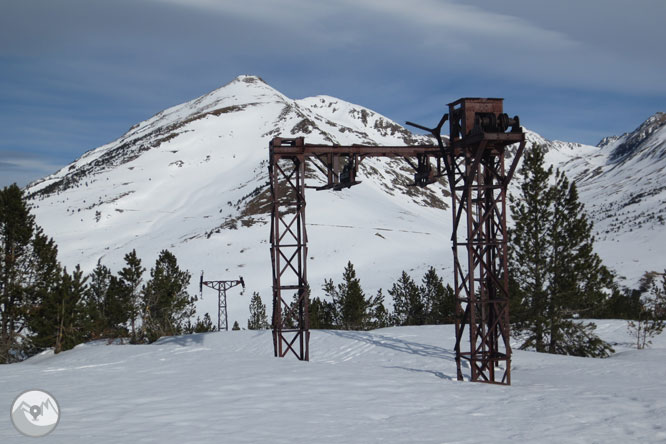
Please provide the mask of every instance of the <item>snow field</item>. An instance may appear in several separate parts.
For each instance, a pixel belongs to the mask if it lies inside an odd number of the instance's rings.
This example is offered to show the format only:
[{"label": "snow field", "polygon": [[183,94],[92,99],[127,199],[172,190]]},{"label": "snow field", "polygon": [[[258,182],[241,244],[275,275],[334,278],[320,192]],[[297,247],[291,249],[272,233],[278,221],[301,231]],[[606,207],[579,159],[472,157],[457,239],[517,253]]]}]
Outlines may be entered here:
[{"label": "snow field", "polygon": [[[18,364],[0,366],[0,403],[8,406],[21,391],[41,387],[56,396],[63,414],[56,430],[42,440],[55,443],[183,442],[284,443],[473,443],[491,440],[498,443],[529,442],[552,443],[656,443],[665,441],[666,387],[663,362],[666,358],[666,337],[657,337],[653,349],[632,350],[624,321],[596,321],[603,339],[614,343],[617,353],[605,360],[548,355],[516,350],[513,357],[512,387],[455,381],[452,326],[397,327],[367,332],[339,331],[312,331],[310,363],[300,362],[293,357],[273,358],[271,331],[222,332],[165,338],[151,345],[107,345],[103,342],[87,343],[55,356],[47,352]],[[8,414],[0,417],[0,442],[7,443],[26,442],[11,426]]]}]

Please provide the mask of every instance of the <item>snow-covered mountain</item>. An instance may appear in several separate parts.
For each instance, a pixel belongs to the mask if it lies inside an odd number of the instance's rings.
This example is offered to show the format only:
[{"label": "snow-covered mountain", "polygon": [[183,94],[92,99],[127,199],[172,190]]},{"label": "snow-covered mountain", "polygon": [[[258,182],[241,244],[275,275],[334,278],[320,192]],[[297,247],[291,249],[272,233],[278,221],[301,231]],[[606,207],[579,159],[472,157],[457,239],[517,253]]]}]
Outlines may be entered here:
[{"label": "snow-covered mountain", "polygon": [[[303,136],[311,143],[395,145],[432,142],[428,137],[415,135],[372,110],[324,95],[293,101],[254,76],[240,76],[230,83],[195,100],[167,109],[134,126],[118,140],[88,152],[69,166],[27,187],[38,223],[58,242],[61,262],[71,267],[78,263],[90,271],[99,260],[113,269],[121,268],[123,255],[134,248],[149,269],[162,248],[170,249],[193,275],[192,292],[197,291],[198,272],[204,269],[206,279],[235,279],[242,274],[250,292],[257,291],[269,303],[271,279],[268,216],[270,202],[267,181],[268,142],[275,136],[292,137]],[[389,287],[403,269],[419,279],[431,263],[446,280],[450,280],[452,257],[450,247],[451,219],[446,181],[422,189],[411,186],[414,171],[401,159],[366,159],[361,165],[362,184],[340,192],[308,190],[309,281],[316,296],[325,278],[339,279],[344,265],[351,259],[367,292]],[[531,132],[528,139],[549,145],[548,160],[579,182],[581,194],[599,233],[598,250],[607,263],[632,284],[646,270],[666,267],[660,248],[666,238],[666,228],[659,216],[664,212],[666,196],[658,171],[665,166],[663,114],[647,129],[640,130],[645,137],[626,135],[610,140],[598,147],[546,140]],[[229,320],[245,320],[248,300],[229,292]],[[206,292],[198,312],[216,312],[216,297]]]},{"label": "snow-covered mountain", "polygon": [[666,270],[666,256],[664,250],[666,236],[666,113],[658,112],[647,120],[631,133],[605,138],[595,147],[572,143],[539,141],[547,144],[550,150],[546,157],[547,161],[564,171],[570,179],[577,182],[581,199],[585,204],[588,213],[595,225],[596,243],[595,248],[607,264],[617,273],[621,283],[633,286],[646,270]]}]

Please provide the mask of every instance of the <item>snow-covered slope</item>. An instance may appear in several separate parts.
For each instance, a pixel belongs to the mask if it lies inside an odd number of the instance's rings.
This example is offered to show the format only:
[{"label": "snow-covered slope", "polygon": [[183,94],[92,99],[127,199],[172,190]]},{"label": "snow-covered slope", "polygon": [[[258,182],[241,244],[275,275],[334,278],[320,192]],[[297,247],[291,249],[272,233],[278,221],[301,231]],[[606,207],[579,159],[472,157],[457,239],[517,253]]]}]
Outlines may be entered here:
[{"label": "snow-covered slope", "polygon": [[[70,267],[78,263],[90,271],[99,260],[116,271],[122,266],[122,256],[134,248],[149,269],[162,248],[170,249],[193,275],[191,291],[197,292],[198,273],[204,269],[206,279],[235,279],[242,274],[250,292],[257,291],[269,303],[271,278],[268,238],[269,191],[267,184],[268,141],[275,136],[289,137],[306,136],[306,142],[385,145],[429,143],[427,136],[417,136],[372,110],[328,96],[291,100],[256,77],[242,75],[230,83],[191,102],[172,107],[135,126],[117,140],[89,152],[64,169],[29,186],[37,221],[58,243],[62,262]],[[390,287],[403,269],[420,279],[429,264],[435,266],[446,281],[450,281],[452,257],[450,247],[451,219],[446,181],[421,189],[409,186],[413,179],[411,168],[402,160],[365,159],[361,166],[362,184],[340,192],[307,190],[309,249],[308,275],[314,295],[318,295],[325,278],[338,279],[347,260],[354,262],[362,284],[369,293]],[[633,284],[644,271],[666,266],[658,247],[665,244],[666,228],[653,214],[663,213],[666,199],[659,170],[665,166],[662,126],[637,139],[625,135],[602,148],[546,140],[531,132],[528,139],[549,145],[548,160],[579,182],[582,197],[599,232],[598,249],[606,263]],[[229,297],[230,321],[247,319],[248,300],[231,291]],[[216,312],[216,300],[213,294],[205,295],[198,312]],[[632,142],[632,148],[617,158],[618,144]],[[661,137],[661,145],[650,145],[655,137]]]},{"label": "snow-covered slope", "polygon": [[[133,127],[120,139],[87,153],[71,165],[29,187],[38,223],[58,242],[61,260],[69,266],[79,263],[90,271],[98,260],[116,270],[121,266],[123,255],[134,248],[149,269],[162,248],[173,250],[182,266],[194,274],[191,291],[198,291],[198,273],[204,269],[206,279],[235,279],[242,274],[250,292],[257,291],[269,303],[271,276],[268,236],[269,191],[267,181],[268,142],[275,136],[305,136],[309,142],[348,144],[357,143],[391,145],[429,142],[428,137],[416,136],[371,110],[326,96],[295,100],[288,99],[256,77],[242,76],[227,85],[193,101],[168,109]],[[427,263],[442,267],[450,262],[448,199],[445,184],[436,184],[425,190],[408,187],[414,174],[403,160],[365,160],[361,165],[361,174],[374,173],[360,185],[340,192],[308,190],[309,276],[313,291],[319,291],[324,279],[340,275],[348,259],[356,265],[365,286],[371,290],[385,286],[404,269],[424,269]],[[232,291],[229,296],[229,320],[245,321],[249,302]],[[216,295],[205,295],[198,312],[216,312]]]},{"label": "snow-covered slope", "polygon": [[13,399],[24,390],[40,388],[52,394],[60,404],[61,420],[54,432],[42,440],[49,443],[199,443],[218,442],[241,443],[479,443],[665,443],[666,383],[663,377],[663,363],[666,358],[666,336],[657,337],[652,349],[632,351],[625,321],[598,321],[598,333],[613,344],[618,353],[605,360],[514,351],[511,387],[456,381],[453,326],[400,327],[366,332],[340,331],[312,331],[310,363],[273,357],[270,331],[220,332],[162,339],[152,345],[106,345],[102,342],[84,344],[61,354],[44,353],[22,363],[0,366],[0,402],[7,410],[0,417],[0,442],[8,444],[28,442],[11,425],[8,411]]},{"label": "snow-covered slope", "polygon": [[624,285],[634,285],[645,271],[652,270],[660,271],[666,269],[666,255],[663,250],[666,243],[666,113],[656,113],[635,130],[618,137],[604,138],[597,147],[557,141],[548,141],[533,133],[528,136],[535,142],[547,144],[549,151],[545,160],[565,172],[568,178],[576,181],[581,198],[591,219],[594,223],[597,242],[595,248],[607,264],[614,270]]}]

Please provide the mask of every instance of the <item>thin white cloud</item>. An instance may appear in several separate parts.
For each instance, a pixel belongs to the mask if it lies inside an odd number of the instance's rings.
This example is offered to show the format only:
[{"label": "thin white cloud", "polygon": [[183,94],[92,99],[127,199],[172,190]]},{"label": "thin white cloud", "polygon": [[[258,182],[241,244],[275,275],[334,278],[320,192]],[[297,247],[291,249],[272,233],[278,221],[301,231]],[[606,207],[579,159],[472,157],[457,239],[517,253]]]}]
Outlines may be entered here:
[{"label": "thin white cloud", "polygon": [[25,186],[30,182],[56,172],[64,166],[44,157],[40,157],[36,154],[19,152],[8,150],[0,150],[0,187],[8,186],[13,183],[17,183],[21,187]]},{"label": "thin white cloud", "polygon": [[[503,7],[480,0],[481,5],[462,4],[453,0],[281,0],[145,0],[135,2],[135,14],[126,20],[121,13],[127,6],[126,0],[119,3],[76,7],[83,20],[72,21],[67,33],[59,23],[68,15],[65,7],[52,22],[41,16],[41,21],[20,23],[27,31],[17,26],[0,35],[6,38],[43,32],[48,38],[38,46],[42,52],[54,40],[64,49],[50,54],[66,60],[74,72],[91,73],[72,77],[75,88],[95,89],[99,79],[106,79],[126,90],[119,93],[128,96],[154,94],[154,89],[145,87],[161,81],[167,88],[180,73],[194,73],[210,84],[210,76],[200,74],[223,65],[227,72],[218,79],[220,84],[233,72],[253,71],[270,77],[270,73],[280,69],[274,62],[279,59],[302,63],[299,70],[320,77],[334,70],[336,79],[345,70],[361,69],[368,75],[379,76],[393,65],[418,66],[433,74],[454,77],[484,73],[501,81],[524,82],[541,86],[659,94],[666,92],[666,84],[662,80],[664,63],[658,36],[640,45],[641,52],[600,44],[601,38],[594,32],[601,27],[591,6],[583,10],[584,16],[569,17],[565,11],[531,7],[527,13],[511,0]],[[634,14],[632,20],[617,30],[626,36],[640,35],[640,14]],[[30,52],[20,38],[12,47],[16,53]],[[653,57],[646,56],[646,45],[657,48]],[[83,0],[66,0],[71,10]],[[603,9],[603,0],[590,2]],[[106,15],[111,17],[102,24],[100,17]],[[83,63],[76,63],[81,54],[85,55]]]},{"label": "thin white cloud", "polygon": [[410,22],[413,27],[428,27],[427,32],[433,32],[437,34],[462,41],[470,37],[477,39],[493,39],[488,41],[488,46],[504,45],[507,49],[526,46],[538,46],[553,49],[569,49],[579,44],[562,33],[541,28],[522,19],[508,15],[489,12],[477,7],[464,5],[436,0],[412,0],[408,2],[397,0],[343,0],[349,8],[356,7],[371,10],[374,14],[384,15],[389,14],[404,22]]},{"label": "thin white cloud", "polygon": [[153,2],[172,4],[194,9],[202,10],[207,12],[228,14],[253,20],[277,23],[281,22],[286,26],[299,27],[304,23],[324,17],[331,12],[339,1],[320,1],[286,0],[279,1],[261,0],[228,1],[224,0],[148,0]]},{"label": "thin white cloud", "polygon": [[[332,0],[321,2],[306,0],[289,0],[285,1],[263,0],[227,1],[211,0],[150,0],[217,13],[232,15],[250,20],[266,22],[280,27],[298,29],[311,27],[313,23],[319,22],[328,33],[333,26],[327,25],[326,19],[342,20],[346,17],[356,19],[360,16],[365,16],[364,22],[371,26],[376,25],[388,19],[401,24],[401,28],[411,28],[415,31],[433,34],[462,42],[467,38],[488,39],[488,44],[493,46],[499,43],[516,47],[526,46],[556,49],[569,49],[579,44],[563,33],[542,28],[517,17],[486,11],[478,7],[464,5],[438,0],[412,0],[408,2],[401,0]],[[337,28],[346,32],[344,27]]]},{"label": "thin white cloud", "polygon": [[38,170],[54,172],[58,169],[62,168],[62,164],[54,163],[53,161],[46,158],[39,157],[32,153],[28,154],[7,150],[0,150],[0,159],[1,157],[0,166],[4,169],[29,170]]},{"label": "thin white cloud", "polygon": [[[264,48],[239,40],[237,45],[246,45],[256,52],[275,50],[278,41],[282,50],[308,58],[309,63],[314,63],[328,51],[354,49],[360,64],[373,60],[374,66],[384,66],[393,57],[399,64],[423,60],[431,70],[455,74],[484,72],[508,79],[552,86],[611,89],[627,88],[640,92],[663,90],[652,68],[633,65],[631,69],[614,55],[576,39],[564,32],[544,28],[525,18],[490,11],[480,7],[439,0],[334,0],[323,2],[304,0],[275,1],[271,0],[222,1],[210,0],[147,0],[221,15],[251,22],[258,38],[265,44]],[[344,52],[344,63],[355,62],[354,56]],[[633,75],[639,82],[626,84],[627,75]],[[591,66],[603,75],[594,75]],[[257,27],[256,23],[263,23],[265,27]]]}]

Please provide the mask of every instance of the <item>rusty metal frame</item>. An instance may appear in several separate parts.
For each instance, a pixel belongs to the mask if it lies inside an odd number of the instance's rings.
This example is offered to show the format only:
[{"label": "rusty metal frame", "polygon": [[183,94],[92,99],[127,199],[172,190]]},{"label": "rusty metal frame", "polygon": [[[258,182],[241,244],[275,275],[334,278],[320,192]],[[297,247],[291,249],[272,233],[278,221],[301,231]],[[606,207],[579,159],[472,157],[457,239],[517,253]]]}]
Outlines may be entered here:
[{"label": "rusty metal frame", "polygon": [[[471,381],[505,384],[511,383],[511,349],[510,344],[506,210],[507,187],[525,147],[525,138],[517,116],[512,119],[502,113],[502,99],[462,99],[449,105],[449,113],[432,129],[407,122],[411,125],[431,132],[439,145],[397,146],[342,146],[306,144],[303,138],[274,138],[269,145],[269,172],[272,201],[270,242],[273,273],[273,336],[275,356],[283,357],[291,351],[299,360],[309,360],[309,330],[307,264],[307,238],[305,220],[305,188],[340,190],[360,183],[356,178],[359,165],[365,157],[401,157],[415,169],[414,185],[423,187],[447,175],[452,197],[454,276],[457,315],[455,324],[457,377],[463,381],[462,362],[469,363]],[[325,177],[326,185],[309,188],[305,185],[306,159]],[[450,115],[450,141],[442,140],[441,128]],[[506,165],[506,148],[514,143],[518,146],[507,170]],[[465,328],[469,335],[469,349],[463,350]],[[503,128],[487,130],[500,121]],[[512,126],[511,132],[505,133],[507,123]],[[284,298],[294,294],[293,303]]]},{"label": "rusty metal frame", "polygon": [[271,141],[269,147],[269,178],[272,201],[270,242],[271,258],[273,274],[273,314],[272,318],[274,351],[275,357],[283,357],[291,352],[300,360],[309,361],[309,326],[307,264],[307,236],[305,220],[305,161],[310,160],[312,165],[325,176],[326,185],[311,187],[320,190],[329,189],[338,190],[358,184],[356,176],[360,164],[365,157],[418,157],[419,167],[427,176],[423,181],[443,175],[440,162],[433,168],[427,160],[431,157],[440,157],[440,149],[436,145],[383,147],[358,145],[340,146],[305,144],[304,137],[290,139],[276,138]]},{"label": "rusty metal frame", "polygon": [[[525,135],[518,126],[509,133],[481,131],[470,122],[480,107],[485,112],[502,113],[502,99],[462,99],[449,105],[451,144],[445,151],[445,161],[449,167],[449,182],[452,196],[454,275],[456,302],[456,359],[458,380],[463,380],[462,365],[466,361],[470,368],[470,380],[484,382],[511,385],[511,361],[507,248],[506,203],[507,188],[525,146]],[[506,170],[506,148],[513,144],[518,144],[510,165]],[[467,327],[470,346],[463,351],[463,338]]]},{"label": "rusty metal frame", "polygon": [[[307,237],[305,219],[305,157],[303,153],[281,155],[275,153],[271,143],[269,170],[272,201],[271,222],[271,258],[273,273],[273,316],[272,320],[275,357],[283,357],[291,351],[299,360],[309,361],[309,332],[307,268]],[[285,297],[293,294],[295,300],[292,305]],[[302,139],[293,143],[304,144]]]}]

